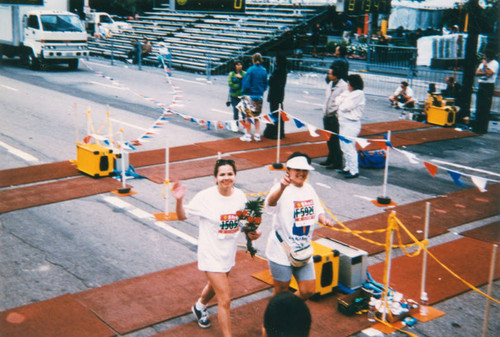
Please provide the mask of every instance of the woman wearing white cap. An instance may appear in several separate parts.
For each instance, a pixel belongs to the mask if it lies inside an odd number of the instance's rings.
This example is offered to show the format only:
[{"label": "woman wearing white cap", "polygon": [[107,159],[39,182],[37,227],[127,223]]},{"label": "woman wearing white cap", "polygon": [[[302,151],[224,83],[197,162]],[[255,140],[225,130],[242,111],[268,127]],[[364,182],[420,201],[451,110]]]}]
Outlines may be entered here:
[{"label": "woman wearing white cap", "polygon": [[288,291],[291,278],[293,274],[298,283],[298,296],[305,300],[315,293],[315,272],[312,257],[311,239],[315,224],[318,220],[322,224],[330,227],[334,225],[333,221],[327,218],[318,196],[310,184],[306,181],[310,170],[315,170],[311,165],[311,160],[305,153],[295,152],[288,159],[286,165],[287,171],[279,183],[273,186],[265,202],[265,210],[273,216],[273,230],[269,236],[266,253],[274,283],[274,294]]}]

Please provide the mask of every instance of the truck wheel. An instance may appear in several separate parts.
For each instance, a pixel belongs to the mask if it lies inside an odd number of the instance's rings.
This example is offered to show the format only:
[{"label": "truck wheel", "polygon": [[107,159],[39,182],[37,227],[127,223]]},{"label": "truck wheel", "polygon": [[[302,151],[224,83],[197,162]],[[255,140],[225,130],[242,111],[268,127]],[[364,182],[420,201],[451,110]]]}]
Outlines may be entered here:
[{"label": "truck wheel", "polygon": [[69,61],[68,64],[70,70],[77,70],[78,68],[79,60],[77,59],[73,59]]},{"label": "truck wheel", "polygon": [[41,66],[40,60],[32,53],[34,52],[30,52],[27,56],[27,62],[30,69],[35,70],[39,70]]}]

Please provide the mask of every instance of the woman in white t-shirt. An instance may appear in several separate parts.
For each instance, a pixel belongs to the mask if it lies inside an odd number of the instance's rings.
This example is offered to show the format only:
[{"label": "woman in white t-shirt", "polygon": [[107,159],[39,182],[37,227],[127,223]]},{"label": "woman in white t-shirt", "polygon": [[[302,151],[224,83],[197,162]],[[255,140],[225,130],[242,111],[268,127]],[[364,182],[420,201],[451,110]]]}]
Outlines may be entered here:
[{"label": "woman in white t-shirt", "polygon": [[[188,205],[184,209],[183,200],[186,193],[186,187],[177,182],[174,184],[173,193],[176,203],[176,212],[179,220],[185,220],[188,216],[196,216],[199,220],[198,255],[198,269],[205,272],[207,282],[197,302],[191,309],[198,321],[198,325],[202,328],[210,328],[210,320],[208,316],[207,305],[212,298],[217,294],[218,308],[218,319],[223,336],[231,336],[230,307],[231,296],[228,277],[231,269],[235,264],[235,257],[237,246],[237,239],[240,231],[238,217],[236,213],[244,209],[247,200],[245,194],[239,189],[234,186],[236,175],[236,167],[233,160],[219,159],[215,165],[214,173],[216,185],[201,191],[195,195]],[[260,236],[260,232],[256,233],[249,233],[249,237],[254,240]]]},{"label": "woman in white t-shirt", "polygon": [[274,294],[288,291],[292,274],[298,282],[298,296],[305,300],[315,293],[315,273],[312,258],[305,266],[299,267],[292,266],[282,241],[292,250],[299,250],[310,245],[315,224],[318,220],[322,224],[330,227],[334,225],[333,220],[328,219],[316,193],[311,185],[306,181],[310,171],[315,169],[310,165],[311,160],[305,153],[295,152],[288,159],[286,164],[287,170],[286,174],[281,178],[280,183],[274,185],[265,201],[265,211],[273,215],[273,230],[269,236],[266,249],[266,254],[274,283]]}]

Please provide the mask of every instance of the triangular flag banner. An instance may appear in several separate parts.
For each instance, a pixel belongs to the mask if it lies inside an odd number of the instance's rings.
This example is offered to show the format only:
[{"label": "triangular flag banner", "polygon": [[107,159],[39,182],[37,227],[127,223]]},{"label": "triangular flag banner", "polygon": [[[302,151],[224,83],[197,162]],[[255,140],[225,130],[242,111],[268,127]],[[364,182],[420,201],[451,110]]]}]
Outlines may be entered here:
[{"label": "triangular flag banner", "polygon": [[357,138],[356,141],[361,147],[362,148],[366,148],[370,143],[369,141],[363,138]]},{"label": "triangular flag banner", "polygon": [[475,176],[471,176],[471,179],[472,181],[478,189],[482,192],[486,192],[487,179],[481,177]]},{"label": "triangular flag banner", "polygon": [[280,110],[281,119],[285,122],[288,122],[289,121],[289,117],[288,116],[284,111]]},{"label": "triangular flag banner", "polygon": [[352,141],[344,137],[345,136],[338,135],[339,139],[344,142],[348,144],[352,143]]},{"label": "triangular flag banner", "polygon": [[294,121],[297,128],[301,128],[305,126],[306,125],[299,120],[295,118],[293,118]]},{"label": "triangular flag banner", "polygon": [[320,129],[315,130],[327,141],[329,141],[331,136],[331,133],[327,131]]},{"label": "triangular flag banner", "polygon": [[271,119],[269,115],[264,115],[262,118],[266,124],[272,124],[273,126],[274,122]]},{"label": "triangular flag banner", "polygon": [[404,154],[407,158],[411,164],[417,164],[418,162],[416,155],[415,155],[412,153],[405,151],[400,150],[400,152]]},{"label": "triangular flag banner", "polygon": [[462,175],[460,173],[453,171],[447,170],[449,171],[447,171],[455,183],[456,184],[460,186],[465,186],[465,184],[464,183],[460,181],[460,179]]},{"label": "triangular flag banner", "polygon": [[424,162],[424,164],[426,168],[433,178],[434,177],[435,177],[438,170],[438,168],[437,166],[427,162]]},{"label": "triangular flag banner", "polygon": [[311,136],[314,137],[319,137],[319,135],[316,131],[317,129],[311,125],[307,124],[307,127]]}]

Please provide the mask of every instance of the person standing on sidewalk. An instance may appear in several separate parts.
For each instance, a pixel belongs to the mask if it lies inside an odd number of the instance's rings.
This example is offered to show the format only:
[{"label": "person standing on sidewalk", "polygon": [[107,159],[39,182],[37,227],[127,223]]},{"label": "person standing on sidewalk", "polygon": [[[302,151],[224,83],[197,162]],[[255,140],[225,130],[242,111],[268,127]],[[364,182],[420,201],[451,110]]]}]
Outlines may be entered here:
[{"label": "person standing on sidewalk", "polygon": [[[262,65],[263,61],[261,53],[255,53],[252,57],[252,66],[248,68],[245,76],[242,82],[242,95],[247,107],[245,113],[247,118],[258,117],[262,111],[263,97],[264,92],[267,90],[268,82],[267,78],[268,74],[266,69]],[[252,142],[251,127],[251,123],[247,122],[245,126],[246,131],[244,136],[240,137],[240,140],[247,142]],[[260,130],[260,121],[256,118],[254,121],[255,128],[255,132],[253,136],[254,140],[258,142],[261,141]]]},{"label": "person standing on sidewalk", "polygon": [[347,84],[341,77],[344,71],[339,66],[332,65],[328,72],[328,83],[325,95],[325,101],[323,123],[325,130],[333,132],[327,142],[329,152],[326,160],[320,163],[320,165],[326,166],[327,169],[343,169],[343,158],[338,135],[339,132],[338,105],[335,99],[347,90]]},{"label": "person standing on sidewalk", "polygon": [[499,63],[494,58],[496,53],[492,50],[486,50],[483,56],[483,59],[476,71],[476,76],[479,76],[478,81],[479,87],[476,98],[476,114],[473,126],[473,131],[480,134],[484,134],[488,132],[489,121],[493,95],[499,68]]},{"label": "person standing on sidewalk", "polygon": [[[270,77],[269,78],[269,89],[267,98],[273,118],[280,121],[280,138],[284,138],[285,135],[284,122],[282,118],[278,118],[278,111],[281,107],[283,110],[283,104],[285,93],[285,89],[287,78],[287,58],[283,55],[278,55],[275,62],[275,68]],[[267,139],[277,139],[278,133],[277,121],[275,124],[267,124],[263,134]]]},{"label": "person standing on sidewalk", "polygon": [[[217,294],[218,312],[218,320],[223,337],[231,337],[230,302],[231,302],[230,285],[228,277],[230,271],[235,264],[235,258],[237,247],[237,240],[240,232],[238,212],[244,209],[247,200],[245,194],[239,189],[234,186],[236,175],[236,167],[234,160],[218,159],[214,169],[215,185],[197,193],[184,209],[183,202],[186,192],[186,187],[177,182],[173,186],[173,195],[176,200],[176,213],[179,220],[186,220],[189,215],[198,217],[199,221],[198,254],[198,269],[205,272],[207,282],[198,300],[191,308],[201,328],[210,328],[210,322],[207,307],[210,300]],[[253,241],[261,236],[260,232],[251,232],[247,234]]]},{"label": "person standing on sidewalk", "polygon": [[338,172],[344,174],[346,179],[358,178],[359,174],[358,155],[356,148],[356,143],[355,139],[359,134],[361,130],[361,119],[365,106],[365,96],[363,90],[364,86],[363,81],[360,75],[354,74],[348,76],[348,90],[338,97],[335,102],[338,104],[339,132],[340,136],[345,137],[347,141],[341,141],[341,148],[344,155],[345,161],[344,169]]},{"label": "person standing on sidewalk", "polygon": [[233,132],[238,132],[238,123],[240,111],[236,107],[240,101],[240,97],[242,93],[241,88],[242,84],[242,80],[246,73],[243,69],[242,61],[236,61],[234,65],[234,70],[229,73],[228,79],[230,102],[233,108],[233,116],[234,124],[232,124],[231,128]]}]

